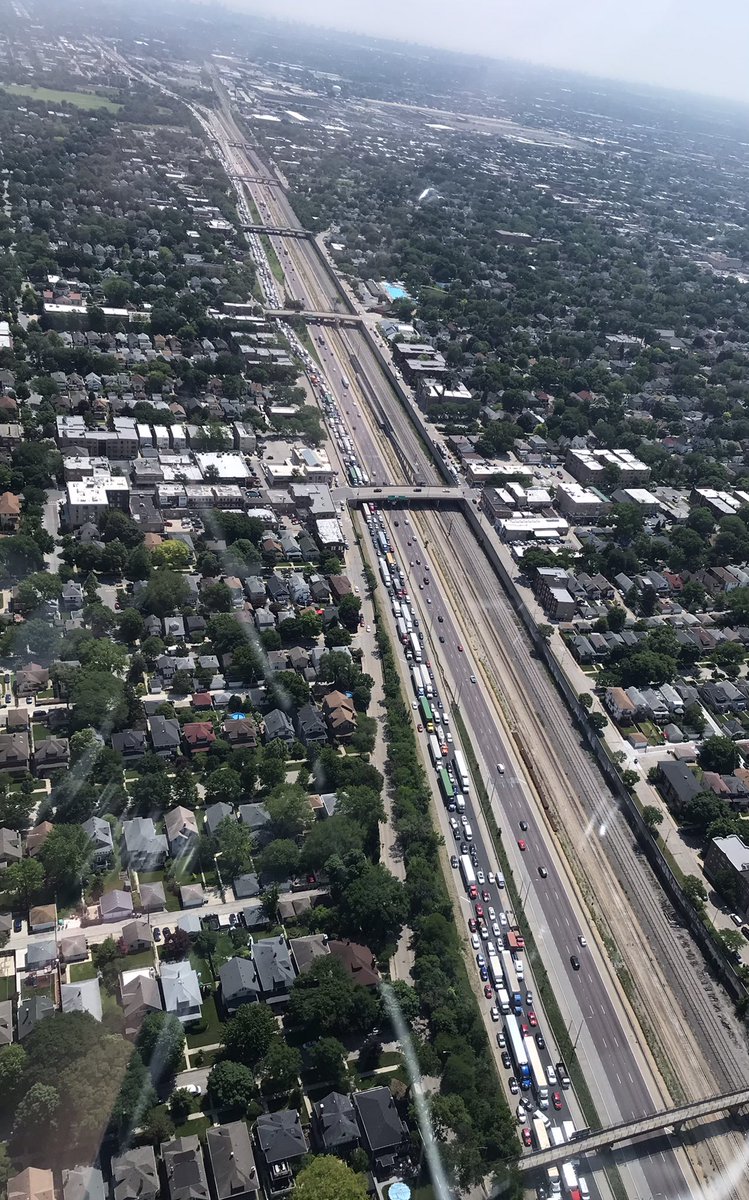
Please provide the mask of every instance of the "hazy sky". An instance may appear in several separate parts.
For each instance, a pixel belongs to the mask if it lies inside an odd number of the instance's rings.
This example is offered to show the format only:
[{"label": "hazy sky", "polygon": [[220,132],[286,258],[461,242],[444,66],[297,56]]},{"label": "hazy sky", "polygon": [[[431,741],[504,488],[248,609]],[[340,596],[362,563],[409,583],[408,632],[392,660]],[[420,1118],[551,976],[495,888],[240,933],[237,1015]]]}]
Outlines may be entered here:
[{"label": "hazy sky", "polygon": [[745,69],[749,44],[749,3],[745,0],[588,0],[352,0],[240,0],[226,0],[232,7],[355,31],[493,56],[515,58],[589,73],[749,101],[749,72]]}]

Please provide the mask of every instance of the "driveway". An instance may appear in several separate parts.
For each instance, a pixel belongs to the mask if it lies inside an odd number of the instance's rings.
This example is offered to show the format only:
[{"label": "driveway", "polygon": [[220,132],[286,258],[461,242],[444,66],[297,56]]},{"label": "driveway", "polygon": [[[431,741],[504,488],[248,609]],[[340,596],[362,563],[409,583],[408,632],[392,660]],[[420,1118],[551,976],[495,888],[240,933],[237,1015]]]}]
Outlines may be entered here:
[{"label": "driveway", "polygon": [[198,1085],[201,1089],[204,1096],[207,1084],[207,1080],[210,1068],[201,1067],[187,1071],[179,1072],[175,1077],[175,1090],[190,1085]]}]

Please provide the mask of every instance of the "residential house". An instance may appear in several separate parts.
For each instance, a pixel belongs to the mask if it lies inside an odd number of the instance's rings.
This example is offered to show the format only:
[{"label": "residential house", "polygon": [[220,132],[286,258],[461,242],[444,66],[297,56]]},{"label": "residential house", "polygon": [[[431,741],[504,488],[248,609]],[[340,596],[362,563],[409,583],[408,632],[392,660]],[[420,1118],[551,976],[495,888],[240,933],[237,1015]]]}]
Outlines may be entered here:
[{"label": "residential house", "polygon": [[300,707],[296,716],[297,731],[300,741],[305,745],[327,743],[327,726],[319,710],[310,702]]},{"label": "residential house", "polygon": [[50,821],[43,821],[34,827],[27,833],[25,843],[25,849],[27,854],[32,857],[36,857],[42,847],[53,830],[54,827]]},{"label": "residential house", "polygon": [[408,1128],[401,1119],[389,1088],[383,1086],[352,1094],[352,1098],[362,1136],[363,1147],[369,1152],[375,1174],[382,1177],[397,1173],[399,1159],[407,1152],[409,1137]]},{"label": "residential house", "polygon": [[675,716],[679,716],[683,715],[684,707],[684,703],[678,691],[670,684],[667,683],[660,686],[658,690],[662,698],[668,709],[670,715]]},{"label": "residential house", "polygon": [[30,752],[28,734],[21,732],[0,734],[0,772],[16,776],[23,774],[29,770],[30,764]]},{"label": "residential house", "polygon": [[257,727],[252,717],[239,714],[235,714],[226,718],[223,723],[223,738],[233,747],[246,747],[253,748],[257,746]]},{"label": "residential house", "polygon": [[312,1106],[311,1130],[313,1142],[318,1150],[344,1157],[360,1144],[361,1137],[356,1117],[356,1111],[349,1096],[336,1092],[331,1092]]},{"label": "residential house", "polygon": [[206,753],[217,738],[211,721],[199,721],[185,724],[182,731],[184,740],[188,749],[191,754],[197,754]]},{"label": "residential house", "polygon": [[28,922],[30,931],[35,933],[47,931],[55,929],[57,924],[57,911],[56,904],[34,906],[30,909]]},{"label": "residential house", "polygon": [[126,1036],[131,1037],[137,1036],[144,1019],[152,1012],[163,1011],[162,999],[157,978],[147,968],[134,972],[126,972],[121,975],[121,996],[124,1014],[124,1028]]},{"label": "residential house", "polygon": [[93,862],[96,867],[105,867],[112,862],[114,851],[112,827],[104,818],[93,816],[82,825],[82,829],[89,839],[93,847]]},{"label": "residential house", "polygon": [[650,688],[646,688],[641,691],[647,706],[647,713],[652,720],[658,723],[662,723],[667,721],[669,716],[669,711],[668,706],[658,690]]},{"label": "residential house", "polygon": [[166,718],[156,713],[148,717],[148,723],[152,746],[155,754],[162,758],[173,758],[181,752],[181,728],[179,722],[176,718]]},{"label": "residential house", "polygon": [[232,1015],[242,1004],[253,1003],[261,999],[261,986],[255,963],[252,959],[234,957],[227,960],[219,970],[222,1004],[227,1014]]},{"label": "residential house", "polygon": [[295,734],[292,722],[288,715],[282,709],[273,709],[266,715],[264,723],[264,739],[266,743],[281,740],[290,745],[295,739]]},{"label": "residential house", "polygon": [[181,885],[179,889],[180,897],[180,901],[183,909],[200,907],[205,904],[206,900],[205,892],[202,884],[195,883]]},{"label": "residential house", "polygon": [[255,1136],[260,1155],[260,1159],[266,1174],[268,1192],[272,1195],[288,1190],[293,1185],[293,1173],[309,1150],[299,1112],[295,1110],[282,1109],[272,1113],[263,1113],[258,1117],[255,1128]]},{"label": "residential house", "polygon": [[269,928],[271,923],[270,919],[265,912],[263,906],[259,901],[250,905],[245,906],[242,911],[242,920],[245,927],[248,931],[253,932]]},{"label": "residential house", "polygon": [[83,961],[88,958],[88,943],[85,933],[81,931],[75,931],[60,937],[58,945],[60,961],[66,964]]},{"label": "residential house", "polygon": [[629,724],[636,717],[636,708],[624,689],[620,687],[608,687],[604,695],[604,702],[605,706],[615,721],[619,724]]},{"label": "residential house", "polygon": [[160,1193],[160,1184],[154,1151],[151,1146],[132,1147],[118,1157],[112,1159],[111,1167],[113,1200],[158,1200]]},{"label": "residential house", "polygon": [[705,873],[709,881],[716,887],[719,892],[723,891],[736,912],[745,918],[749,913],[749,848],[738,833],[723,837],[713,838],[708,847],[705,858]]},{"label": "residential house", "polygon": [[212,1190],[215,1200],[254,1200],[259,1188],[258,1175],[251,1141],[246,1122],[237,1121],[221,1125],[215,1125],[207,1130],[205,1139],[207,1158],[212,1184]]},{"label": "residential house", "polygon": [[13,533],[17,532],[19,526],[21,514],[21,497],[14,494],[11,492],[7,491],[0,495],[0,529],[2,532]]},{"label": "residential house", "polygon": [[13,1004],[12,1000],[4,1000],[0,1002],[0,1047],[8,1045],[12,1043],[14,1039]]},{"label": "residential house", "polygon": [[44,777],[52,775],[57,771],[66,769],[69,765],[70,759],[69,740],[63,737],[50,737],[42,740],[36,747],[34,753],[34,771],[37,776]]},{"label": "residential house", "polygon": [[269,1002],[286,1000],[295,978],[295,972],[291,959],[288,945],[283,935],[256,942],[253,949],[253,958],[262,990],[264,999]]},{"label": "residential house", "polygon": [[0,869],[4,869],[9,865],[20,860],[23,856],[23,849],[20,835],[17,831],[2,827],[0,830]]},{"label": "residential house", "polygon": [[34,1030],[41,1020],[53,1015],[56,1010],[50,995],[35,995],[19,1004],[17,1020],[19,1042],[23,1040]]},{"label": "residential house", "polygon": [[143,912],[148,913],[163,911],[166,907],[166,898],[163,884],[158,881],[151,883],[147,883],[140,881],[140,907]]},{"label": "residential house", "polygon": [[49,670],[35,663],[31,663],[21,668],[16,672],[15,679],[16,694],[20,697],[34,696],[48,687],[50,678]]},{"label": "residential house", "polygon": [[98,977],[60,986],[62,1012],[87,1012],[98,1021],[102,1021],[102,1002]]},{"label": "residential house", "polygon": [[214,836],[222,821],[234,818],[234,812],[231,806],[223,802],[216,802],[208,807],[205,811],[205,826],[210,834]]},{"label": "residential house", "polygon": [[264,804],[260,803],[254,803],[239,806],[239,818],[250,830],[255,838],[261,841],[267,838],[270,832],[268,828],[271,820],[270,815]]},{"label": "residential house", "polygon": [[153,820],[149,817],[136,817],[122,822],[122,847],[124,860],[130,868],[141,871],[156,871],[162,864],[167,855],[168,849],[167,838],[162,834],[157,834]]},{"label": "residential house", "polygon": [[181,805],[165,813],[164,821],[167,839],[172,857],[178,857],[191,851],[197,842],[199,835],[195,813]]},{"label": "residential house", "polygon": [[238,877],[232,881],[232,885],[236,899],[250,899],[260,894],[260,886],[257,874],[249,873]]},{"label": "residential house", "polygon": [[202,1008],[202,1001],[198,976],[189,962],[165,963],[161,967],[160,978],[166,1011],[173,1013],[185,1024],[200,1019]]},{"label": "residential house", "polygon": [[669,759],[659,760],[657,765],[659,776],[658,787],[668,804],[678,812],[683,806],[703,790],[694,773],[686,763]]},{"label": "residential house", "polygon": [[348,940],[344,941],[332,939],[328,944],[330,953],[342,963],[347,972],[356,983],[366,987],[379,987],[380,979],[375,956],[369,947]]},{"label": "residential house", "polygon": [[54,1178],[51,1170],[28,1167],[19,1173],[9,1178],[6,1185],[7,1195],[7,1200],[55,1200]]},{"label": "residential house", "polygon": [[341,740],[349,739],[356,730],[357,726],[356,712],[352,700],[342,692],[335,690],[330,692],[323,698],[322,703],[323,712],[331,735]]},{"label": "residential house", "polygon": [[153,936],[150,925],[147,920],[137,918],[123,925],[120,939],[125,953],[129,954],[151,949],[153,945]]},{"label": "residential house", "polygon": [[161,1153],[169,1200],[209,1200],[209,1192],[200,1140],[196,1134],[179,1137],[168,1143],[161,1143]]},{"label": "residential house", "polygon": [[133,916],[133,902],[131,893],[117,888],[103,893],[99,901],[100,919],[106,922],[118,922]]},{"label": "residential house", "polygon": [[290,949],[297,972],[301,973],[308,969],[317,958],[329,955],[328,935],[317,933],[291,938],[289,943]]},{"label": "residential house", "polygon": [[113,749],[122,755],[126,762],[135,760],[144,756],[149,749],[147,733],[143,730],[133,729],[128,729],[111,735],[111,744]]},{"label": "residential house", "polygon": [[96,1166],[77,1166],[62,1171],[62,1188],[63,1200],[106,1200],[106,1192],[102,1172]]}]

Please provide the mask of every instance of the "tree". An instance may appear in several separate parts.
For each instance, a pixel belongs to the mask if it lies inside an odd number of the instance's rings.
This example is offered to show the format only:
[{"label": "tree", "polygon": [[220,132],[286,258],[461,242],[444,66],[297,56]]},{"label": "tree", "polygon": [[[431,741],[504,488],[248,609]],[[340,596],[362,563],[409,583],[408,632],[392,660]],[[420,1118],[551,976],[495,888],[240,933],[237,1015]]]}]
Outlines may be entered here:
[{"label": "tree", "polygon": [[44,1130],[46,1137],[55,1128],[60,1110],[60,1095],[54,1086],[35,1081],[24,1094],[16,1107],[12,1135],[12,1143],[15,1154],[21,1153],[38,1138],[40,1130]]},{"label": "tree", "polygon": [[0,874],[0,888],[9,895],[14,906],[27,911],[43,888],[45,881],[45,874],[41,862],[34,858],[28,857],[10,865]]},{"label": "tree", "polygon": [[711,791],[707,790],[697,794],[684,803],[681,810],[681,818],[684,824],[704,833],[712,822],[722,818],[730,812],[725,802]]},{"label": "tree", "polygon": [[305,871],[319,871],[333,855],[345,856],[350,850],[362,850],[364,842],[364,831],[354,820],[336,813],[327,820],[316,822],[305,840],[301,853],[301,865]]},{"label": "tree", "polygon": [[620,605],[616,604],[609,609],[607,616],[607,622],[609,630],[614,633],[620,633],[624,627],[626,620],[626,612]]},{"label": "tree", "polygon": [[15,1043],[6,1047],[0,1055],[0,1104],[1,1108],[7,1108],[15,1103],[17,1089],[21,1081],[26,1064],[26,1052],[21,1044]]},{"label": "tree", "polygon": [[685,896],[691,905],[700,912],[702,910],[707,899],[707,893],[703,883],[699,878],[693,875],[688,875],[684,878],[682,887]]},{"label": "tree", "polygon": [[643,818],[651,833],[654,833],[663,821],[663,814],[660,809],[653,805],[646,805],[642,811]]},{"label": "tree", "polygon": [[317,1082],[329,1084],[336,1090],[344,1090],[347,1082],[347,1075],[346,1062],[347,1056],[346,1049],[340,1041],[333,1037],[322,1037],[309,1050],[307,1054],[308,1064]]},{"label": "tree", "polygon": [[19,792],[12,792],[7,789],[7,785],[0,784],[0,828],[8,828],[20,832],[24,832],[30,824],[32,812],[35,806],[35,802],[32,797]]},{"label": "tree", "polygon": [[380,1008],[377,998],[368,990],[352,980],[339,960],[332,956],[327,956],[315,960],[304,974],[297,977],[292,986],[288,1010],[289,1025],[308,1037],[318,1038],[329,1035],[346,1035],[372,1028],[378,1021]]},{"label": "tree", "polygon": [[296,1181],[295,1193],[298,1200],[366,1200],[367,1192],[363,1175],[356,1175],[353,1170],[339,1159],[329,1155],[318,1155],[299,1174]]},{"label": "tree", "polygon": [[127,706],[123,681],[104,671],[83,669],[73,677],[70,696],[72,712],[72,721],[77,729],[92,727],[107,733],[124,725],[127,718]]},{"label": "tree", "polygon": [[189,600],[189,589],[185,576],[167,569],[160,569],[152,574],[139,601],[142,612],[164,618],[184,607]]},{"label": "tree", "polygon": [[338,605],[338,614],[342,625],[352,633],[356,632],[359,626],[361,607],[361,599],[353,593],[348,593],[341,598]]},{"label": "tree", "polygon": [[284,784],[274,789],[265,802],[269,814],[274,835],[278,838],[296,839],[312,826],[314,819],[305,790],[297,785],[288,785]]},{"label": "tree", "polygon": [[177,571],[186,569],[189,565],[191,557],[189,547],[183,542],[170,539],[153,548],[151,552],[151,560],[154,566],[166,568]]},{"label": "tree", "polygon": [[717,936],[723,947],[730,955],[737,956],[743,948],[745,944],[745,940],[742,934],[737,930],[725,929],[719,931]]},{"label": "tree", "polygon": [[219,580],[201,587],[201,603],[208,612],[217,613],[231,613],[233,606],[232,594],[225,582]]},{"label": "tree", "polygon": [[144,1123],[145,1135],[148,1141],[157,1147],[172,1140],[175,1134],[175,1127],[170,1115],[162,1107],[154,1107],[148,1113]]},{"label": "tree", "polygon": [[585,710],[590,711],[593,705],[593,698],[590,692],[583,692],[578,695],[578,701]]},{"label": "tree", "polygon": [[378,951],[397,941],[408,914],[408,902],[404,885],[381,864],[370,864],[345,887],[341,899],[342,926],[354,937]]},{"label": "tree", "polygon": [[179,1088],[174,1091],[170,1097],[169,1106],[170,1117],[176,1126],[180,1126],[184,1124],[193,1110],[193,1097],[191,1093],[184,1088]]},{"label": "tree", "polygon": [[38,855],[50,884],[65,895],[70,894],[75,888],[79,889],[91,859],[93,848],[91,840],[81,827],[75,824],[55,825],[41,847]]},{"label": "tree", "polygon": [[265,1057],[273,1040],[279,1036],[278,1025],[271,1009],[264,1005],[242,1005],[235,1016],[226,1027],[222,1043],[227,1057],[233,1061],[254,1068]]},{"label": "tree", "polygon": [[221,855],[221,875],[230,882],[249,870],[252,863],[252,839],[250,831],[245,824],[227,816],[217,827],[215,840],[217,848]]},{"label": "tree", "polygon": [[300,859],[300,852],[295,842],[288,839],[277,839],[269,844],[259,857],[259,863],[262,874],[276,880],[284,880],[294,876],[298,870]]},{"label": "tree", "polygon": [[136,1043],[139,1052],[145,1064],[149,1067],[152,1078],[156,1083],[177,1073],[184,1064],[185,1033],[182,1024],[174,1014],[163,1012],[155,1012],[147,1015],[139,1031]]},{"label": "tree", "polygon": [[193,676],[188,670],[180,669],[175,672],[173,677],[171,686],[174,693],[178,695],[185,695],[192,692],[193,688]]},{"label": "tree", "polygon": [[162,812],[169,808],[172,802],[172,791],[170,779],[164,774],[140,775],[132,785],[130,791],[133,806],[138,812],[145,813]]},{"label": "tree", "polygon": [[741,760],[740,752],[735,744],[730,738],[722,736],[714,736],[705,740],[698,754],[698,761],[701,768],[706,771],[716,772],[723,775],[730,775],[738,767]]},{"label": "tree", "polygon": [[212,773],[206,781],[205,790],[207,803],[223,802],[229,805],[235,805],[241,800],[244,791],[239,773],[227,766],[223,766]]},{"label": "tree", "polygon": [[593,729],[600,734],[608,726],[608,719],[602,712],[592,712],[589,716],[589,721]]},{"label": "tree", "polygon": [[134,646],[143,636],[145,629],[145,623],[140,611],[134,608],[125,609],[120,615],[119,620],[119,635],[128,646]]},{"label": "tree", "polygon": [[299,1051],[280,1038],[276,1038],[271,1043],[260,1065],[260,1070],[266,1089],[274,1091],[287,1091],[297,1083],[301,1067],[301,1057]]},{"label": "tree", "polygon": [[[214,1065],[209,1074],[207,1084],[207,1093],[212,1103],[220,1110],[244,1113],[256,1094],[255,1080],[252,1071],[238,1062],[230,1061],[221,1061]],[[245,1006],[238,1011],[244,1011]]]}]

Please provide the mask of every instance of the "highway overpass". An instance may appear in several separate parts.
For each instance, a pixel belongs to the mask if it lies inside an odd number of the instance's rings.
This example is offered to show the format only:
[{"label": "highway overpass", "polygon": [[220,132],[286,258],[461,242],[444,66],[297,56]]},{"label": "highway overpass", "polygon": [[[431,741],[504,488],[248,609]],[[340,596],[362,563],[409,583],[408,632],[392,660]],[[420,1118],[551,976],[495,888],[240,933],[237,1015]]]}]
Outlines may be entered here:
[{"label": "highway overpass", "polygon": [[519,1169],[524,1172],[548,1167],[599,1150],[610,1150],[620,1143],[654,1135],[670,1129],[678,1133],[687,1122],[700,1122],[722,1113],[735,1114],[749,1103],[749,1087],[716,1096],[656,1113],[636,1120],[623,1122],[595,1132],[585,1134],[564,1145],[522,1156],[519,1161]]},{"label": "highway overpass", "polygon": [[280,310],[266,309],[266,316],[286,320],[295,317],[299,317],[311,323],[345,326],[358,326],[363,324],[363,318],[360,314],[348,313],[338,313],[325,311],[288,309]]},{"label": "highway overpass", "polygon": [[289,227],[267,224],[242,224],[241,227],[244,231],[248,232],[307,240],[314,239],[315,235],[310,231],[301,228]]},{"label": "highway overpass", "polygon": [[382,504],[391,507],[411,507],[419,504],[431,507],[437,507],[465,503],[466,497],[462,489],[458,487],[387,485],[380,487],[363,487],[355,489],[340,489],[340,494],[346,498],[351,507],[360,507],[364,503]]}]

